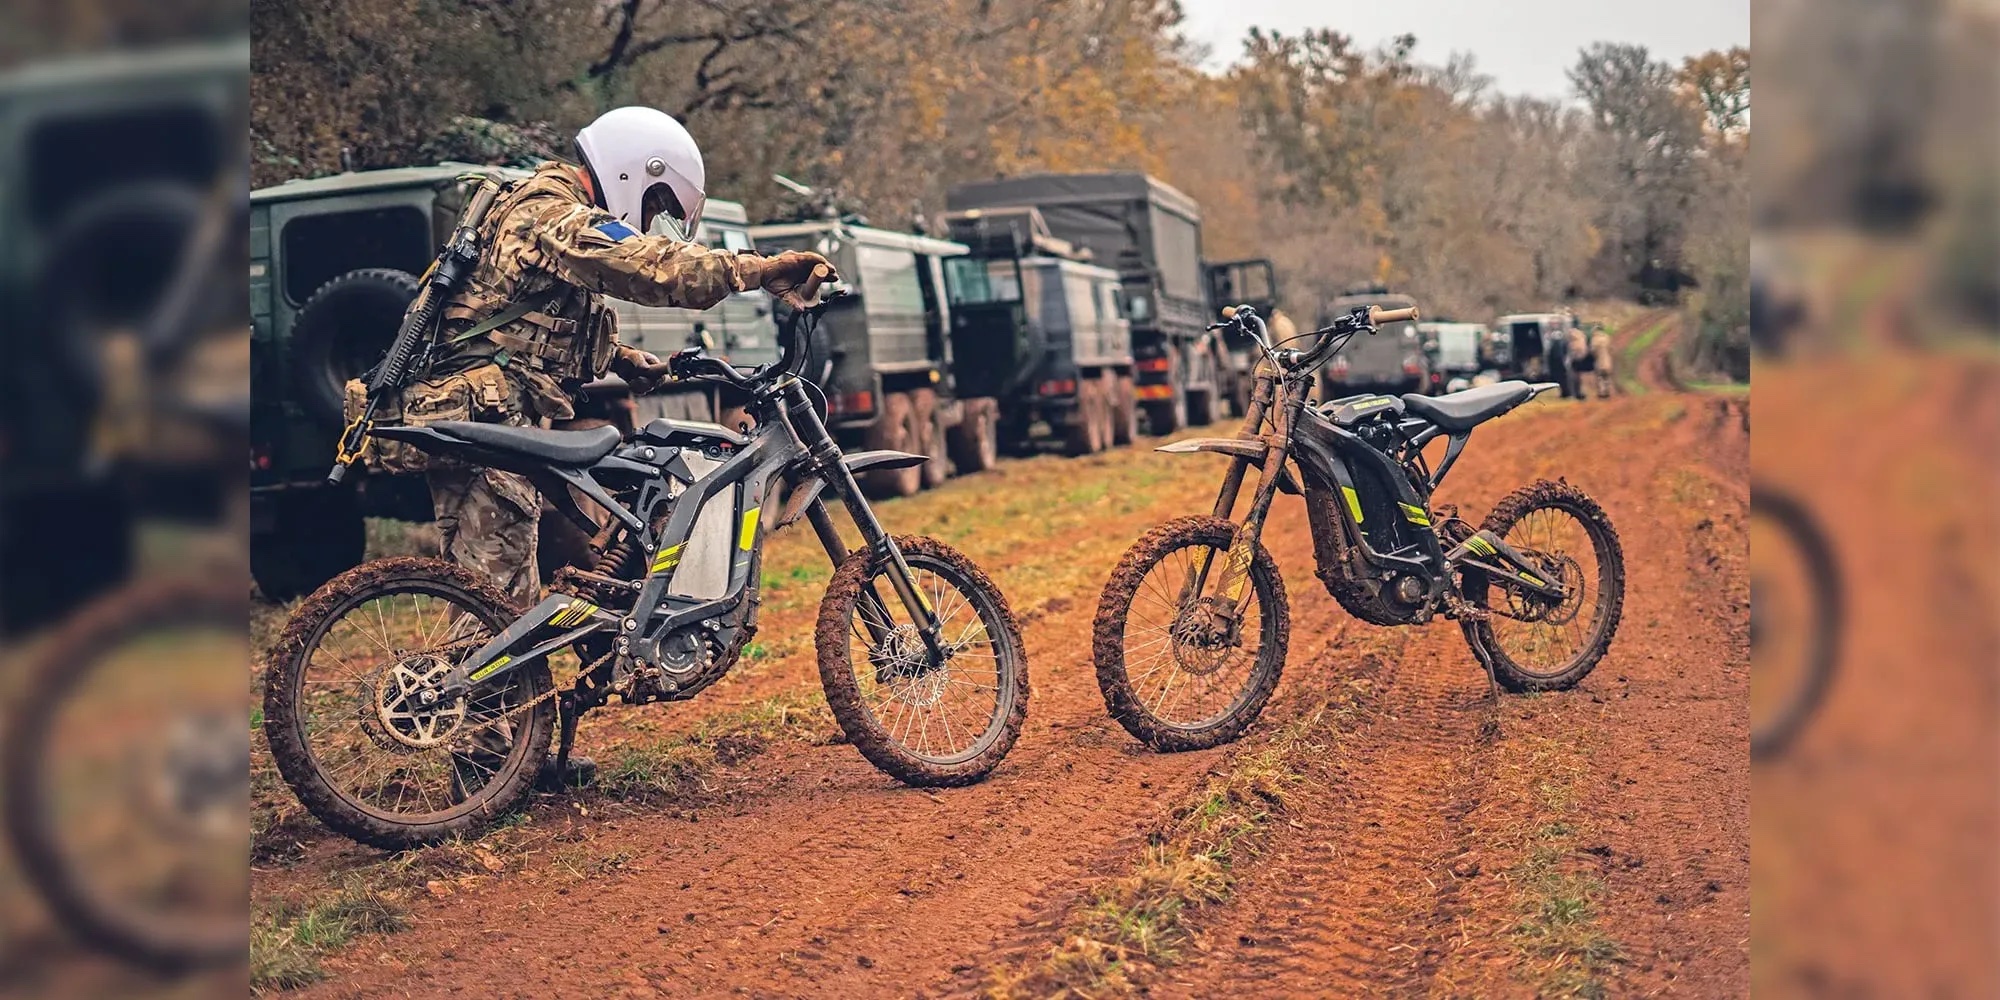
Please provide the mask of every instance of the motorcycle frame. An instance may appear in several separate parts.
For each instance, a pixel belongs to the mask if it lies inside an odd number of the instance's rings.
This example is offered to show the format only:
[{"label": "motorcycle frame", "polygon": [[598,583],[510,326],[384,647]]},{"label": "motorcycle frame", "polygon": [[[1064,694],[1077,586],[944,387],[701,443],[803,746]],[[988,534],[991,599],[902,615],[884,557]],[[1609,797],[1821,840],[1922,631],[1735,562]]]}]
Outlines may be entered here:
[{"label": "motorcycle frame", "polygon": [[[600,634],[614,637],[616,649],[641,664],[659,664],[661,641],[678,630],[705,625],[719,631],[722,618],[748,605],[739,627],[755,625],[757,576],[765,530],[763,508],[780,476],[794,484],[791,500],[771,531],[806,517],[836,568],[849,555],[823,494],[828,487],[849,512],[873,558],[890,567],[889,581],[933,657],[944,657],[937,620],[916,585],[901,551],[875,515],[855,477],[859,471],[910,467],[929,459],[895,450],[844,454],[829,433],[803,379],[788,374],[753,393],[750,408],[759,421],[749,435],[681,428],[676,438],[708,443],[709,452],[734,445],[734,454],[702,476],[693,476],[680,458],[681,445],[646,440],[643,432],[589,467],[556,466],[485,449],[427,427],[377,428],[377,435],[419,442],[435,451],[457,453],[480,465],[526,474],[562,513],[592,530],[597,527],[570,496],[570,486],[610,513],[631,535],[646,569],[629,611],[619,612],[569,594],[550,594],[447,673],[437,684],[441,697],[456,699],[554,652]],[[666,593],[703,506],[725,491],[735,491],[736,537],[724,596],[698,600]],[[616,501],[598,476],[637,477],[638,500],[631,509]],[[861,616],[878,642],[887,607],[871,582],[861,596],[876,613]],[[686,487],[678,496],[668,497],[668,477],[681,480]],[[672,504],[659,531],[653,530],[661,505]]]}]

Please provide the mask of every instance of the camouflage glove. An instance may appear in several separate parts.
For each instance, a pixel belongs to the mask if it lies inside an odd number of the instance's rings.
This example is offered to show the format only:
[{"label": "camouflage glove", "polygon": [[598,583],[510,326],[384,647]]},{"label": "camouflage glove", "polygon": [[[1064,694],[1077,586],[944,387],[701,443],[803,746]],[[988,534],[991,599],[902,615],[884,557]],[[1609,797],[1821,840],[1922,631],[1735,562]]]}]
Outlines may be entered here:
[{"label": "camouflage glove", "polygon": [[825,281],[839,281],[838,273],[827,259],[816,252],[786,251],[772,257],[756,258],[750,275],[745,276],[775,297],[785,298],[795,306],[804,304],[796,299],[808,297],[817,287],[807,288],[817,267],[826,267]]},{"label": "camouflage glove", "polygon": [[628,345],[619,345],[609,368],[628,383],[635,395],[643,395],[654,391],[671,378],[667,365],[653,354]]}]

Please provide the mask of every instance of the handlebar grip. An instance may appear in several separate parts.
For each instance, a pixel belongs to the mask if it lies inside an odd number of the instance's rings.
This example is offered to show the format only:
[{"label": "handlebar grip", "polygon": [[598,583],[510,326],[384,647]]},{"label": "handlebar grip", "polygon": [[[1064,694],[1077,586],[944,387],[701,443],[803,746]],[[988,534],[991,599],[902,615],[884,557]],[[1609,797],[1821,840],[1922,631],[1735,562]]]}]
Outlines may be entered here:
[{"label": "handlebar grip", "polygon": [[1419,309],[1415,306],[1392,310],[1385,310],[1377,306],[1371,306],[1368,315],[1370,325],[1377,326],[1388,323],[1417,320],[1419,316]]},{"label": "handlebar grip", "polygon": [[1237,307],[1233,305],[1223,307],[1220,313],[1222,319],[1226,321],[1234,318],[1237,311]]},{"label": "handlebar grip", "polygon": [[833,272],[827,264],[820,264],[815,266],[810,275],[794,292],[800,302],[812,303],[817,300],[821,286],[832,278]]}]

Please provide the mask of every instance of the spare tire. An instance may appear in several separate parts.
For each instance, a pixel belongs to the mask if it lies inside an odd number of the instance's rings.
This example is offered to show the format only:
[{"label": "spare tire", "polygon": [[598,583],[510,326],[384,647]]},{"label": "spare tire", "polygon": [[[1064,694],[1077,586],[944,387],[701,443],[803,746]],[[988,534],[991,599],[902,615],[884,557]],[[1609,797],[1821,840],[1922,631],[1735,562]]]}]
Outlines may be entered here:
[{"label": "spare tire", "polygon": [[336,430],[343,425],[344,389],[346,382],[365,373],[383,358],[400,328],[403,315],[420,290],[420,280],[408,273],[397,269],[375,268],[351,271],[331,279],[306,301],[293,326],[288,355],[291,384],[297,402],[310,418]]}]

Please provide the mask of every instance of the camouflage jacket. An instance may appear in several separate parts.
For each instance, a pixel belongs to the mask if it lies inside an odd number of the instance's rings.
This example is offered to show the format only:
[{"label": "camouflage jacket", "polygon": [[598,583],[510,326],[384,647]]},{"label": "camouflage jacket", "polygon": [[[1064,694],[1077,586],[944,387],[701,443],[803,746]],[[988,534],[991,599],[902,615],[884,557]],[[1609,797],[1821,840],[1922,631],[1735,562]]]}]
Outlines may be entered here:
[{"label": "camouflage jacket", "polygon": [[[650,306],[706,309],[747,286],[750,269],[744,255],[639,232],[592,204],[574,167],[551,161],[503,192],[485,218],[480,233],[484,253],[472,274],[443,308],[437,372],[461,371],[489,363],[499,363],[517,384],[530,418],[568,419],[573,413],[566,385],[603,375],[618,349],[615,315],[605,295]],[[519,303],[529,306],[525,314],[484,334],[465,339],[464,332]]]}]

